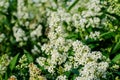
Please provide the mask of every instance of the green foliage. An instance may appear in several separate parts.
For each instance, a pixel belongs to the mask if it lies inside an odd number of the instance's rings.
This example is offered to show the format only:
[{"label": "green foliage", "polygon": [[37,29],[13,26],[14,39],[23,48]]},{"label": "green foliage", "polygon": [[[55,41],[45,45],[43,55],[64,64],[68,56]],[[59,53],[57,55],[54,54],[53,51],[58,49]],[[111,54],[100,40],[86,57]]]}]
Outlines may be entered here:
[{"label": "green foliage", "polygon": [[15,55],[11,61],[9,67],[10,65],[10,70],[12,71],[15,67],[18,60],[19,53],[18,55],[17,53],[16,57]]},{"label": "green foliage", "polygon": [[115,36],[115,32],[111,31],[107,32],[106,32],[100,35],[100,38],[107,39],[109,39]]},{"label": "green foliage", "polygon": [[120,54],[119,54],[115,56],[112,60],[114,62],[120,65]]},{"label": "green foliage", "polygon": [[111,52],[111,54],[113,54],[117,52],[120,48],[120,39],[116,44]]}]

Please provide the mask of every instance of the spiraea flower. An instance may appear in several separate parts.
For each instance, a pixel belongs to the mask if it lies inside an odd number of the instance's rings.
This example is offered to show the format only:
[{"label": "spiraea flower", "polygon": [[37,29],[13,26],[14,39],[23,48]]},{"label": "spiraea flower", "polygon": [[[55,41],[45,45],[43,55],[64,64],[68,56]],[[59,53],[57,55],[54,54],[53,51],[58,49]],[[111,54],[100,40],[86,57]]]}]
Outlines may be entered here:
[{"label": "spiraea flower", "polygon": [[0,44],[5,38],[5,34],[3,33],[1,34],[0,35]]},{"label": "spiraea flower", "polygon": [[7,67],[9,64],[11,60],[11,58],[6,54],[5,54],[1,56],[0,59],[0,75],[2,75],[6,72],[7,68]]},{"label": "spiraea flower", "polygon": [[56,80],[67,80],[66,76],[65,75],[61,75],[57,77]]},{"label": "spiraea flower", "polygon": [[10,76],[11,77],[7,80],[17,80],[16,76],[14,75]]},{"label": "spiraea flower", "polygon": [[41,75],[41,71],[40,70],[35,64],[31,63],[29,65],[29,70],[30,76],[29,80],[46,80],[46,78],[42,76]]},{"label": "spiraea flower", "polygon": [[27,41],[27,38],[24,31],[20,28],[16,26],[14,26],[13,29],[13,34],[16,39],[17,42],[23,41]]}]

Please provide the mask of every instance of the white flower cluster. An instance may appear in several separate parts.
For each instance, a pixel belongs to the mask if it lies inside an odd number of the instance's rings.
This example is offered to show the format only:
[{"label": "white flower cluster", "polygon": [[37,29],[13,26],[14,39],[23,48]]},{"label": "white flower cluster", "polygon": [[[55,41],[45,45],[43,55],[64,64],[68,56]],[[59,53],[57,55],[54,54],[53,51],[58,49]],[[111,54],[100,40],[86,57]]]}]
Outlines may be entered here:
[{"label": "white flower cluster", "polygon": [[41,45],[38,41],[37,45],[34,45],[32,50],[30,51],[34,54],[40,53],[40,49],[39,48]]},{"label": "white flower cluster", "polygon": [[[21,0],[17,1],[17,12],[13,12],[12,14],[17,17],[18,21],[16,24],[16,22],[13,18],[12,21],[12,23],[15,23],[15,26],[13,28],[13,34],[16,39],[16,42],[27,41],[29,37],[32,41],[38,40],[36,39],[39,39],[40,36],[42,36],[42,28],[43,26],[39,23],[42,23],[44,20],[44,16],[46,13],[46,8],[48,8],[44,5],[43,7],[43,4],[47,4],[47,2],[44,3],[40,1],[31,0],[27,1],[27,5],[26,2],[24,0]],[[20,26],[23,26],[24,28],[25,29],[23,30],[21,27],[20,29]],[[27,33],[24,33],[26,32],[24,30],[26,30],[27,30]]]},{"label": "white flower cluster", "polygon": [[5,54],[1,56],[0,59],[0,75],[2,75],[6,72],[7,68],[7,67],[9,64],[11,59],[10,58],[7,54]]},{"label": "white flower cluster", "polygon": [[80,72],[80,76],[78,78],[77,76],[75,80],[96,80],[107,79],[106,74],[108,73],[106,72],[108,67],[108,63],[106,62],[102,62],[98,63],[94,62],[90,62],[86,64],[79,72]]},{"label": "white flower cluster", "polygon": [[34,40],[37,38],[35,37],[39,38],[42,34],[41,30],[42,32],[42,26],[40,25],[38,25],[38,27],[30,33],[31,38]]},{"label": "white flower cluster", "polygon": [[14,26],[13,29],[13,34],[16,39],[17,42],[23,41],[27,41],[27,38],[25,33],[21,28]]},{"label": "white flower cluster", "polygon": [[[68,12],[65,10],[61,8],[58,8],[57,11],[53,12],[54,11],[49,11],[47,15],[49,16],[50,14],[50,16],[48,19],[49,28],[50,26],[51,30],[55,30],[54,29],[55,26],[60,28],[56,28],[55,32],[56,30],[56,32],[61,31],[63,34],[63,30],[61,29],[66,29],[68,31],[73,31],[71,30],[75,28],[75,32],[77,32],[82,31],[80,32],[84,39],[89,38],[95,39],[95,40],[99,37],[100,33],[99,31],[95,31],[93,32],[91,31],[90,33],[86,33],[86,29],[90,28],[91,29],[97,28],[101,28],[100,23],[101,25],[100,21],[101,21],[99,17],[96,17],[102,14],[101,13],[100,11],[101,9],[100,1],[98,0],[83,0],[81,3],[81,0],[79,0],[77,4],[69,11],[71,12]],[[49,33],[52,38],[56,38],[57,36],[57,35],[53,37],[52,35],[54,32],[54,31],[50,33]],[[84,8],[82,7],[86,8],[81,11],[78,11],[79,8]],[[63,25],[63,24],[65,21],[66,25]],[[72,4],[74,1],[69,2]],[[62,35],[60,32],[58,35]],[[66,34],[65,34],[62,36],[66,36]],[[84,36],[86,34],[89,36]]]},{"label": "white flower cluster", "polygon": [[57,77],[56,80],[66,80],[67,79],[65,75],[61,75]]},{"label": "white flower cluster", "polygon": [[16,68],[21,69],[27,68],[28,67],[27,58],[25,54],[19,59],[19,63],[16,67]]},{"label": "white flower cluster", "polygon": [[[46,12],[46,9],[49,5],[50,7],[49,2],[48,0],[48,2],[44,0],[45,2],[37,0],[31,0],[27,1],[27,5],[24,0],[19,0],[17,6],[18,6],[17,9],[17,13],[15,13],[16,17],[17,17],[19,22],[21,25],[26,25],[24,26],[28,27],[32,25],[35,25],[41,22],[42,22],[43,18],[43,14],[44,16]],[[44,3],[44,7],[43,5]]]},{"label": "white flower cluster", "polygon": [[[54,73],[56,69],[56,67],[59,71],[59,67],[61,67],[62,67],[62,71],[64,72],[69,71],[74,68],[77,68],[82,65],[83,66],[85,66],[81,69],[80,70],[80,74],[79,78],[83,79],[84,80],[89,80],[86,78],[90,78],[90,80],[98,78],[96,79],[99,79],[101,77],[107,78],[103,76],[107,75],[106,74],[107,69],[108,67],[108,63],[104,61],[105,57],[103,57],[101,53],[96,51],[92,52],[91,52],[89,47],[85,45],[81,44],[83,43],[79,41],[65,40],[63,37],[60,41],[59,38],[55,40],[54,39],[54,44],[51,40],[50,43],[46,44],[44,44],[43,48],[42,46],[42,50],[45,51],[45,54],[51,57],[48,58],[42,57],[37,58],[37,61],[39,65],[45,67],[45,69],[47,69],[49,73],[55,74]],[[71,52],[68,51],[71,50]],[[98,61],[101,60],[101,62]],[[59,39],[59,43],[58,41]],[[58,67],[56,66],[60,66]],[[74,53],[71,53],[72,52]],[[63,65],[63,68],[62,66]]]},{"label": "white flower cluster", "polygon": [[[63,21],[68,21],[67,23],[71,22],[67,20],[73,20],[73,18],[71,18],[71,14],[65,13],[64,9],[56,12],[51,12],[51,15],[48,20],[49,26],[49,30],[48,34],[49,42],[41,46],[42,51],[44,52],[46,56],[42,56],[36,59],[37,63],[41,66],[45,68],[44,69],[48,70],[49,73],[54,74],[57,72],[58,74],[62,74],[64,75],[57,76],[57,80],[66,80],[67,78],[64,74],[63,73],[67,71],[71,71],[72,69],[76,69],[80,67],[80,66],[84,66],[82,68],[78,69],[79,73],[79,76],[76,77],[77,80],[80,80],[77,78],[80,78],[84,80],[89,80],[86,78],[90,78],[90,80],[96,79],[105,78],[106,72],[108,67],[108,63],[105,61],[105,57],[103,56],[101,52],[97,51],[91,52],[90,48],[82,43],[82,42],[78,40],[66,39],[65,37],[68,35],[66,30],[64,26],[62,24]],[[96,35],[92,36],[92,38],[98,36],[99,33],[96,32]],[[77,14],[76,18],[78,18],[80,16]],[[86,73],[87,69],[88,71],[86,75]],[[98,73],[95,72],[98,71]],[[67,18],[69,17],[70,19]],[[105,66],[100,66],[103,65]],[[47,55],[47,59],[46,57]],[[100,63],[99,61],[100,59]],[[97,5],[97,2],[96,3]]]},{"label": "white flower cluster", "polygon": [[1,34],[0,35],[0,44],[5,38],[5,34],[3,33]]},{"label": "white flower cluster", "polygon": [[6,12],[8,7],[9,7],[9,3],[8,0],[0,0],[0,10],[3,10],[1,11]]},{"label": "white flower cluster", "polygon": [[109,0],[108,3],[105,4],[105,0],[104,2],[105,6],[106,4],[110,4],[110,5],[107,9],[108,12],[118,14],[116,15],[120,15],[120,10],[119,12],[120,7],[119,0],[116,0],[112,1],[114,0]]},{"label": "white flower cluster", "polygon": [[90,38],[95,40],[99,38],[100,34],[100,32],[98,31],[93,32],[95,33],[91,32],[90,31],[90,35],[86,35],[85,39],[86,39]]},{"label": "white flower cluster", "polygon": [[[100,14],[101,7],[99,3],[101,2],[98,0],[90,0],[87,2],[85,1],[87,0],[83,0],[87,3],[82,2],[81,1],[81,0],[77,3],[77,6],[76,4],[72,11],[74,12],[74,8],[76,8],[78,12],[79,7],[80,8],[82,9],[83,6],[85,9],[81,11],[80,15],[79,13],[75,14],[76,13],[73,14],[74,26],[75,24],[78,29],[79,29],[80,26],[82,30],[83,30],[84,32],[85,28],[93,27],[91,28],[98,27],[99,27],[100,21],[101,20],[97,17],[94,17],[100,15],[101,13]],[[78,5],[81,5],[82,3],[82,7]]]},{"label": "white flower cluster", "polygon": [[[76,80],[90,80],[97,79],[106,78],[107,71],[108,65],[109,67],[108,62],[105,61],[106,58],[103,56],[101,52],[97,51],[91,52],[90,48],[82,43],[82,42],[78,40],[66,39],[65,37],[69,35],[66,31],[70,31],[73,27],[70,26],[73,25],[76,29],[76,31],[79,30],[87,28],[88,28],[91,24],[93,28],[96,27],[98,27],[100,20],[99,18],[93,16],[100,14],[98,14],[100,10],[99,1],[93,0],[91,2],[91,0],[86,3],[88,4],[84,4],[87,10],[81,12],[81,16],[80,14],[73,13],[75,12],[68,13],[64,10],[63,9],[59,9],[55,12],[50,12],[50,17],[48,18],[49,30],[48,34],[49,42],[41,46],[42,51],[44,52],[46,56],[42,56],[36,59],[37,63],[45,69],[49,71],[48,72],[54,75],[57,72],[59,74],[56,79],[59,80],[67,80],[67,78],[65,74],[64,76],[64,72],[71,71],[72,69],[78,69],[80,75],[76,77]],[[94,32],[96,33],[91,32],[89,37],[96,39],[99,35],[100,33],[96,31]],[[63,23],[65,20],[69,28],[66,29]],[[79,69],[78,68],[81,66],[83,67]],[[92,5],[92,7],[89,6]],[[73,24],[70,23],[73,22]],[[87,23],[88,27],[86,25]],[[47,59],[46,57],[47,55]]]},{"label": "white flower cluster", "polygon": [[11,75],[13,76],[9,76],[11,77],[7,80],[18,80],[15,75]]},{"label": "white flower cluster", "polygon": [[29,65],[29,70],[30,76],[29,80],[46,80],[46,78],[42,76],[41,77],[41,72],[39,68],[37,68],[37,66],[35,64],[31,63]]}]

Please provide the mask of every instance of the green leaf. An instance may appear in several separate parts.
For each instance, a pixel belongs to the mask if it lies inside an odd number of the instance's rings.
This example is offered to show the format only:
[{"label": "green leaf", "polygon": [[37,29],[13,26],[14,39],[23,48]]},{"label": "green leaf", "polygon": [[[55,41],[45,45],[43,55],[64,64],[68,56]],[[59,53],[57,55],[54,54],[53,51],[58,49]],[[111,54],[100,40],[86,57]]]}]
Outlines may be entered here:
[{"label": "green leaf", "polygon": [[109,31],[109,32],[104,33],[100,35],[100,39],[101,38],[107,39],[113,37],[115,34],[115,32],[113,32]]},{"label": "green leaf", "polygon": [[3,80],[1,73],[0,75],[0,80]]},{"label": "green leaf", "polygon": [[79,0],[75,0],[69,8],[68,6],[68,11],[69,11],[76,5]]},{"label": "green leaf", "polygon": [[72,69],[72,73],[79,75],[79,71],[76,69]]},{"label": "green leaf", "polygon": [[118,33],[115,37],[115,42],[118,42],[120,38],[120,35]]},{"label": "green leaf", "polygon": [[5,80],[8,80],[8,73],[5,73]]},{"label": "green leaf", "polygon": [[120,48],[120,39],[119,42],[117,42],[113,49],[112,48],[111,54],[116,53]]},{"label": "green leaf", "polygon": [[118,72],[115,73],[119,75],[120,75],[120,71]]},{"label": "green leaf", "polygon": [[33,62],[33,58],[28,51],[24,50],[24,52],[29,62],[29,63]]},{"label": "green leaf", "polygon": [[96,48],[96,47],[100,45],[98,44],[89,44],[88,46],[92,49]]},{"label": "green leaf", "polygon": [[10,65],[10,70],[12,71],[14,68],[17,62],[17,61],[19,54],[15,55],[17,56],[13,56],[15,57],[11,60]]},{"label": "green leaf", "polygon": [[9,7],[10,11],[17,11],[17,0],[9,0]]},{"label": "green leaf", "polygon": [[69,35],[65,38],[67,39],[71,39],[76,40],[78,38],[78,34],[76,33],[69,33]]},{"label": "green leaf", "polygon": [[120,54],[117,55],[111,60],[116,63],[119,62],[120,62]]},{"label": "green leaf", "polygon": [[64,74],[68,77],[69,77],[71,72],[70,71],[66,71]]}]

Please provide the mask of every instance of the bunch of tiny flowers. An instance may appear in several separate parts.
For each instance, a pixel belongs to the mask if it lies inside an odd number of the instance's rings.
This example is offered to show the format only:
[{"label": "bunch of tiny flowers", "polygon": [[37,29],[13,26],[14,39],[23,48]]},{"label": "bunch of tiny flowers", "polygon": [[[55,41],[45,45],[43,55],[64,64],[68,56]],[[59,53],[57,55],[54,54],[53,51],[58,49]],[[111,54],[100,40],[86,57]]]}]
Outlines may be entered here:
[{"label": "bunch of tiny flowers", "polygon": [[[79,0],[75,5],[75,6],[70,9],[68,13],[68,9],[65,9],[60,7],[59,6],[57,10],[53,12],[54,11],[49,11],[47,15],[50,17],[48,17],[48,21],[49,27],[51,27],[53,31],[53,29],[52,25],[53,26],[59,27],[57,31],[57,28],[56,31],[57,33],[60,29],[61,31],[60,26],[64,26],[64,27],[69,35],[69,33],[70,33],[74,35],[77,34],[81,37],[78,37],[84,40],[85,38],[86,40],[90,38],[90,39],[94,39],[94,40],[98,39],[101,33],[99,30],[101,27],[101,23],[100,23],[101,21],[100,16],[102,15],[101,8],[102,8],[99,0],[98,1],[94,0],[91,1],[85,0],[81,2],[81,0]],[[74,4],[74,1],[70,1],[71,5]],[[69,8],[70,6],[70,4],[66,6]],[[80,9],[82,9],[80,8],[86,8],[82,10],[78,10]],[[92,7],[89,6],[93,5],[92,6]],[[60,35],[62,34],[57,34]]]},{"label": "bunch of tiny flowers", "polygon": [[[37,60],[38,64],[48,70],[48,72],[54,75],[57,73],[58,75],[63,74],[65,77],[65,73],[68,72],[72,73],[72,70],[76,69],[79,73],[77,75],[76,80],[79,76],[82,80],[83,79],[87,80],[88,77],[92,79],[100,79],[101,77],[105,79],[106,78],[107,70],[107,69],[109,66],[108,62],[104,61],[106,60],[104,56],[103,57],[101,53],[96,51],[92,52],[90,50],[88,46],[81,44],[83,43],[79,41],[65,40],[65,42],[63,42],[62,39],[64,40],[64,38],[61,39],[61,41],[57,42],[58,40],[59,39],[54,40],[54,44],[49,43],[43,46],[47,46],[43,48],[45,52],[46,55],[48,55],[48,58],[42,57],[37,58]],[[66,77],[66,79],[70,77],[70,75]],[[89,74],[86,74],[86,70],[87,72]],[[103,65],[105,66],[100,66]],[[100,59],[100,63],[99,61]],[[96,72],[97,70],[97,74]],[[60,80],[62,80],[61,78]],[[61,46],[63,47],[60,47]],[[65,48],[66,47],[68,48]],[[96,68],[93,68],[94,67]]]},{"label": "bunch of tiny flowers", "polygon": [[13,76],[9,76],[11,77],[7,80],[18,80],[15,75],[11,75]]},{"label": "bunch of tiny flowers", "polygon": [[4,12],[2,13],[6,12],[8,7],[9,7],[9,3],[8,0],[1,0],[0,3],[0,11]]},{"label": "bunch of tiny flowers", "polygon": [[[78,78],[86,80],[88,76],[91,80],[95,79],[99,79],[103,78],[106,79],[107,69],[109,66],[108,62],[107,62],[105,57],[103,56],[101,52],[97,51],[93,51],[92,53],[91,49],[88,46],[83,44],[81,41],[76,39],[76,40],[69,39],[65,38],[70,35],[68,32],[68,31],[63,24],[65,20],[67,24],[69,21],[67,22],[67,16],[72,16],[68,13],[64,13],[65,11],[61,9],[60,8],[60,12],[59,9],[57,12],[53,12],[49,13],[51,14],[49,18],[48,19],[49,27],[49,31],[47,36],[49,39],[49,41],[41,46],[42,53],[44,53],[44,55],[37,58],[36,61],[40,66],[44,68],[44,70],[47,70],[48,72],[48,74],[52,74],[53,78],[59,80],[66,80],[72,78],[72,79],[76,79],[78,80]],[[88,70],[88,74],[85,74],[87,70]],[[62,18],[64,15],[66,18]],[[92,66],[96,68],[94,68],[90,67]],[[105,65],[106,66],[101,66],[101,65]],[[46,78],[49,78],[47,75]],[[98,71],[98,73],[95,72]],[[72,18],[71,19],[72,21]],[[92,65],[89,65],[90,64]],[[66,74],[67,73],[69,74]]]},{"label": "bunch of tiny flowers", "polygon": [[5,54],[1,56],[0,59],[0,75],[2,75],[6,72],[7,68],[7,67],[9,64],[11,60],[9,56],[6,54]]},{"label": "bunch of tiny flowers", "polygon": [[29,65],[29,70],[30,76],[29,80],[46,80],[46,78],[42,76],[41,77],[41,72],[39,68],[37,68],[37,66],[35,64],[31,63]]},{"label": "bunch of tiny flowers", "polygon": [[16,67],[17,69],[21,69],[28,68],[27,58],[26,58],[25,54],[20,58],[19,63]]}]

